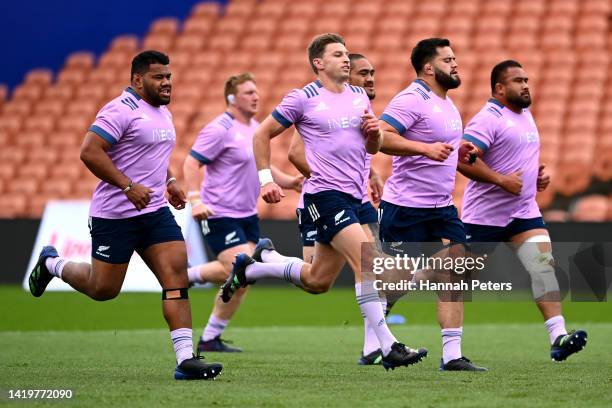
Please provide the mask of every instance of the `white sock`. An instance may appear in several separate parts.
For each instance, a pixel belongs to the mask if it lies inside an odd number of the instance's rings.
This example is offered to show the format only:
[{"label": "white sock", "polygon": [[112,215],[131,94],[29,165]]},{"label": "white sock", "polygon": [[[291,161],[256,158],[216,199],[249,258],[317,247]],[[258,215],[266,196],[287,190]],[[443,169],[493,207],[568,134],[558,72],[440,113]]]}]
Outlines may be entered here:
[{"label": "white sock", "polygon": [[54,276],[61,279],[64,266],[68,262],[64,258],[60,257],[50,257],[45,260],[45,265],[48,271]]},{"label": "white sock", "polygon": [[386,323],[378,292],[373,288],[373,282],[362,282],[355,284],[356,298],[361,311],[362,315],[367,321],[375,333],[378,340],[384,357],[390,352],[392,344],[397,341],[389,329]]},{"label": "white sock", "polygon": [[202,338],[205,342],[213,339],[221,335],[228,324],[230,320],[223,320],[218,318],[212,313],[207,324],[203,331]]},{"label": "white sock", "polygon": [[457,328],[449,328],[441,329],[442,342],[443,346],[443,361],[445,365],[448,362],[462,357],[461,347],[462,327]]},{"label": "white sock", "polygon": [[262,263],[256,262],[246,267],[245,274],[248,280],[258,280],[264,278],[283,279],[299,287],[302,287],[301,276],[301,270],[305,262],[298,258],[286,258],[288,262],[278,263]]},{"label": "white sock", "polygon": [[188,271],[188,279],[190,283],[202,283],[201,280],[200,267],[201,266],[198,265],[188,268],[187,273]]},{"label": "white sock", "polygon": [[287,262],[288,257],[285,257],[275,250],[264,249],[261,254],[262,261],[265,263],[283,263]]},{"label": "white sock", "polygon": [[545,321],[545,326],[549,334],[549,340],[552,345],[558,336],[567,334],[567,330],[566,330],[564,318],[562,315],[558,315],[551,318]]},{"label": "white sock", "polygon": [[[374,352],[380,348],[380,344],[375,332],[373,328],[369,325],[368,320],[364,317],[364,338],[363,355],[367,355]],[[384,315],[386,308],[386,300],[381,299],[381,306],[383,310]]]},{"label": "white sock", "polygon": [[193,354],[192,328],[180,328],[170,332],[171,338],[173,343],[174,349],[176,356],[177,365],[180,365],[183,361],[187,359],[192,358]]}]

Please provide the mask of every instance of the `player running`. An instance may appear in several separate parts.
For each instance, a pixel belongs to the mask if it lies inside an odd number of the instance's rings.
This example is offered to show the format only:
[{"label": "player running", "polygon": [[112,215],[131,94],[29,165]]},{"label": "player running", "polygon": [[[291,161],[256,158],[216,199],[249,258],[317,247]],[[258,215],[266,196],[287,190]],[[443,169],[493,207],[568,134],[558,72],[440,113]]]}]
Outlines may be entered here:
[{"label": "player running", "polygon": [[[367,235],[369,242],[374,242],[378,234],[378,223],[376,210],[371,202],[378,203],[382,194],[383,184],[377,172],[371,165],[371,155],[366,154],[366,166],[372,197],[372,202],[367,194],[367,188],[358,212],[359,221]],[[348,55],[350,62],[349,84],[363,88],[371,102],[375,97],[375,69],[366,57],[360,54],[352,53]],[[314,223],[308,212],[304,210],[303,197],[302,193],[296,210],[300,234],[303,246],[303,259],[308,262],[312,262],[317,231]],[[373,329],[368,323],[367,319],[364,319],[364,344],[361,356],[357,363],[361,365],[367,365],[380,364],[382,357],[378,339]],[[304,143],[297,130],[293,136],[289,153],[289,159],[306,178],[310,177],[310,168],[306,159]],[[381,302],[386,316],[390,308],[385,299],[381,297]]]},{"label": "player running", "polygon": [[476,243],[510,242],[522,264],[530,275],[534,299],[544,319],[551,346],[550,354],[553,361],[562,361],[586,347],[587,333],[583,330],[567,332],[560,302],[559,286],[554,272],[551,241],[536,201],[536,192],[545,190],[551,180],[544,171],[545,166],[539,164],[540,141],[536,125],[529,109],[531,98],[527,74],[519,62],[507,60],[501,62],[494,67],[491,74],[491,85],[492,97],[467,125],[463,138],[477,146],[479,159],[471,166],[459,163],[458,170],[471,179],[464,193],[462,218],[465,225],[469,242],[475,243],[472,250],[481,252],[492,251],[496,245],[480,245]]},{"label": "player running", "polygon": [[382,140],[377,118],[372,114],[369,100],[363,88],[346,84],[351,66],[343,38],[336,34],[324,34],[316,37],[308,47],[308,59],[318,79],[300,89],[296,89],[286,95],[281,103],[262,123],[255,133],[254,150],[263,197],[266,202],[275,203],[281,200],[282,190],[272,179],[270,168],[270,139],[294,124],[304,139],[307,160],[312,173],[304,189],[304,204],[318,229],[312,265],[297,258],[286,258],[275,251],[269,240],[261,240],[253,256],[258,263],[245,254],[238,255],[232,274],[223,287],[222,299],[228,302],[235,290],[262,278],[283,279],[310,293],[316,294],[328,291],[337,277],[344,263],[348,262],[355,274],[356,297],[363,316],[374,329],[383,353],[382,362],[386,369],[417,363],[428,352],[424,349],[413,350],[398,342],[386,324],[378,292],[374,288],[372,275],[361,271],[362,256],[366,263],[374,256],[371,250],[362,251],[361,244],[369,240],[359,222],[358,215],[366,184],[367,153],[374,154],[379,150]]},{"label": "player running", "polygon": [[[254,118],[259,109],[259,96],[255,78],[248,72],[230,78],[225,82],[224,95],[228,107],[226,111],[217,117],[202,129],[184,163],[184,171],[193,217],[199,221],[205,221],[205,239],[218,261],[194,266],[188,269],[189,283],[223,283],[229,275],[236,255],[243,252],[251,254],[259,238],[259,220],[257,214],[257,202],[259,194],[258,176],[253,151],[253,135],[259,124]],[[241,352],[240,348],[230,346],[221,339],[221,335],[241,303],[246,289],[239,289],[228,304],[216,298],[214,308],[198,344],[198,351]],[[302,177],[291,177],[273,168],[275,178],[283,188],[301,189]],[[202,182],[201,169],[206,165],[206,176]]]},{"label": "player running", "polygon": [[171,114],[165,105],[170,103],[172,84],[168,56],[156,51],[144,51],[133,58],[131,72],[131,86],[101,109],[85,137],[81,150],[81,158],[92,173],[101,179],[93,195],[89,223],[92,239],[92,263],[78,263],[61,258],[53,246],[44,246],[29,278],[30,292],[37,297],[41,296],[53,277],[60,278],[78,291],[96,300],[102,301],[112,299],[119,294],[133,252],[137,251],[161,284],[163,313],[169,327],[177,362],[174,378],[178,380],[209,379],[216,377],[223,370],[220,363],[205,364],[193,354],[191,309],[188,298],[187,255],[182,233],[167,205],[164,193],[168,192],[170,204],[179,209],[185,208],[186,198],[169,169],[169,158],[176,141],[176,137]]},{"label": "player running", "polygon": [[[415,243],[412,248],[418,248],[417,256],[421,254],[420,243],[449,241],[451,248],[463,245],[466,241],[465,231],[452,200],[456,170],[458,160],[468,161],[473,146],[466,142],[462,143],[462,122],[459,112],[447,94],[448,90],[457,88],[461,82],[455,57],[447,39],[429,38],[419,42],[412,50],[411,61],[418,78],[393,98],[381,116],[381,128],[385,132],[382,152],[393,155],[393,172],[386,182],[379,210],[380,218],[380,240],[386,243]],[[448,371],[482,371],[487,370],[471,363],[461,352],[461,345],[463,314],[463,303],[461,298],[453,300],[439,299],[437,316],[441,329],[443,348],[440,370]]]}]

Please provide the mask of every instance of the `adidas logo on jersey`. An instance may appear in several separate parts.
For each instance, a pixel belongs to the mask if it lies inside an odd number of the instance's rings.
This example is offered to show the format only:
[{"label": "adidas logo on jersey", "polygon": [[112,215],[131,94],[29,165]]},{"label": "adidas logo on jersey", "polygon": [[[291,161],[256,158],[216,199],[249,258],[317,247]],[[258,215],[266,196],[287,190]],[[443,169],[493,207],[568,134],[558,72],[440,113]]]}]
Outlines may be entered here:
[{"label": "adidas logo on jersey", "polygon": [[329,110],[329,108],[324,102],[320,102],[315,108],[314,110],[317,111]]},{"label": "adidas logo on jersey", "polygon": [[352,103],[354,108],[357,109],[365,109],[366,107],[365,103],[363,103],[363,98],[360,97],[352,101]]},{"label": "adidas logo on jersey", "polygon": [[309,231],[306,235],[307,238],[312,238],[316,236],[317,235],[317,231],[315,230],[311,231]]},{"label": "adidas logo on jersey", "polygon": [[232,231],[232,232],[226,235],[225,238],[225,245],[228,245],[239,241],[241,239],[235,235],[237,235],[237,231]]},{"label": "adidas logo on jersey", "polygon": [[513,127],[515,125],[513,121],[509,119],[506,121],[506,125],[509,129],[509,127]]},{"label": "adidas logo on jersey", "polygon": [[151,121],[151,118],[147,115],[143,113],[140,117],[143,121]]},{"label": "adidas logo on jersey", "polygon": [[434,113],[442,113],[442,109],[437,105],[434,105],[433,110]]},{"label": "adidas logo on jersey", "polygon": [[234,136],[234,140],[236,141],[243,140],[244,138],[244,136],[239,132],[237,132]]}]

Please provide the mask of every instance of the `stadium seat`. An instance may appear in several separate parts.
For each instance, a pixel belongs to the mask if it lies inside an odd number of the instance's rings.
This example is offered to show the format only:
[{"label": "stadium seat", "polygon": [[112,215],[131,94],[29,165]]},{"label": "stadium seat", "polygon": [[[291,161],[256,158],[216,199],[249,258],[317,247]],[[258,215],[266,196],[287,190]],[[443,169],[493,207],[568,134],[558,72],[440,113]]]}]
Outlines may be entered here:
[{"label": "stadium seat", "polygon": [[557,209],[555,210],[551,210],[543,211],[542,214],[545,222],[564,222],[568,221],[570,216],[568,212],[564,210]]},{"label": "stadium seat", "polygon": [[170,17],[166,17],[155,20],[150,26],[149,31],[149,35],[154,34],[159,34],[164,35],[170,37],[176,36],[179,30],[180,24],[179,20],[176,18]]},{"label": "stadium seat", "polygon": [[26,83],[19,85],[14,89],[11,100],[24,100],[35,101],[41,98],[45,88],[45,86],[37,83]]},{"label": "stadium seat", "polygon": [[88,72],[81,68],[76,67],[74,68],[70,68],[60,71],[57,81],[59,83],[70,83],[75,85],[79,85],[85,82],[88,76]]},{"label": "stadium seat", "polygon": [[110,52],[116,52],[122,54],[134,54],[138,51],[139,47],[139,38],[134,35],[123,35],[119,36],[112,40],[109,49]]},{"label": "stadium seat", "polygon": [[52,83],[53,79],[53,74],[51,70],[45,69],[33,69],[27,73],[24,80],[24,84],[33,84],[39,86],[48,86]]},{"label": "stadium seat", "polygon": [[[411,0],[392,0],[385,3],[383,10],[383,15],[390,17],[392,16],[400,18],[406,18],[414,14],[415,10],[414,4],[416,3]],[[384,20],[386,22],[386,16]]]},{"label": "stadium seat", "polygon": [[608,198],[603,195],[590,195],[577,199],[571,210],[570,216],[573,221],[586,222],[602,222],[608,220]]},{"label": "stadium seat", "polygon": [[23,178],[30,178],[43,181],[47,175],[48,171],[48,167],[46,163],[42,162],[33,162],[29,161],[24,163],[19,166],[17,171],[18,177]]},{"label": "stadium seat", "polygon": [[612,10],[612,6],[608,0],[585,0],[580,2],[580,11],[585,14],[605,15],[609,15]]},{"label": "stadium seat", "polygon": [[22,195],[4,194],[0,196],[0,218],[16,218],[23,217],[25,212],[26,206],[26,196]]},{"label": "stadium seat", "polygon": [[245,19],[249,18],[254,11],[257,5],[257,0],[242,0],[238,1],[234,0],[228,2],[224,12],[225,16],[235,17],[239,17]]},{"label": "stadium seat", "polygon": [[519,0],[515,5],[514,11],[515,15],[514,19],[515,21],[526,17],[530,18],[531,17],[539,18],[546,10],[546,0]]},{"label": "stadium seat", "polygon": [[174,37],[163,33],[151,33],[146,36],[143,42],[143,49],[148,50],[157,50],[165,53],[169,53],[172,51],[174,43]]},{"label": "stadium seat", "polygon": [[451,11],[451,16],[461,16],[470,17],[476,15],[480,8],[480,4],[479,0],[464,0],[458,1],[450,2],[449,7]]},{"label": "stadium seat", "polygon": [[26,149],[37,146],[42,146],[46,145],[46,140],[45,133],[39,130],[24,130],[19,133],[15,139],[16,145]]},{"label": "stadium seat", "polygon": [[191,17],[202,17],[215,18],[220,15],[220,8],[218,3],[214,2],[201,2],[194,5],[191,11]]},{"label": "stadium seat", "polygon": [[23,117],[27,116],[32,110],[33,103],[28,100],[14,100],[4,105],[3,115],[12,115],[16,116]]},{"label": "stadium seat", "polygon": [[81,51],[72,53],[68,56],[64,65],[64,69],[75,68],[84,70],[89,71],[94,68],[95,62],[95,57],[93,53],[85,51]]},{"label": "stadium seat", "polygon": [[579,8],[579,0],[549,0],[549,11],[561,15],[566,15],[570,17],[576,14]]},{"label": "stadium seat", "polygon": [[6,183],[6,189],[9,194],[14,195],[21,195],[26,197],[30,197],[34,195],[38,192],[39,188],[39,180],[28,176],[9,179]]}]

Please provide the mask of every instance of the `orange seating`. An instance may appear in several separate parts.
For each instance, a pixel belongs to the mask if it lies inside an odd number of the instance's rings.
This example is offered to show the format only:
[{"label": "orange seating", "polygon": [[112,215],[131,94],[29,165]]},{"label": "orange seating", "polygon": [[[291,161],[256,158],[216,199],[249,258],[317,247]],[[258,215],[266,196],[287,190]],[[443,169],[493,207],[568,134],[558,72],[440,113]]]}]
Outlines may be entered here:
[{"label": "orange seating", "polygon": [[570,216],[573,221],[590,222],[602,222],[608,220],[608,197],[601,195],[591,195],[578,199],[574,205]]},{"label": "orange seating", "polygon": [[[0,216],[39,216],[47,198],[70,197],[90,198],[96,181],[79,160],[80,144],[96,112],[110,99],[118,96],[129,83],[129,63],[139,49],[156,49],[170,54],[174,88],[171,108],[178,137],[177,148],[171,160],[179,172],[186,153],[202,126],[227,108],[222,96],[224,80],[231,74],[251,70],[256,76],[261,97],[259,119],[264,119],[288,91],[314,79],[306,57],[306,47],[316,33],[336,31],[345,37],[349,51],[365,54],[377,70],[377,96],[372,106],[379,115],[390,100],[414,78],[409,52],[417,41],[434,35],[449,38],[456,54],[463,85],[449,94],[467,122],[490,96],[489,81],[491,66],[509,57],[522,63],[529,74],[534,102],[532,109],[541,135],[541,157],[555,173],[551,187],[536,197],[541,206],[549,205],[558,194],[571,196],[585,190],[593,178],[609,182],[612,178],[612,104],[609,74],[612,28],[609,23],[612,3],[607,0],[519,0],[515,2],[431,0],[423,3],[413,0],[372,0],[355,2],[347,0],[230,0],[222,14],[219,4],[206,2],[195,5],[185,22],[172,17],[153,20],[144,39],[129,35],[116,37],[97,63],[91,52],[75,52],[67,58],[54,83],[54,73],[43,68],[30,71],[8,100],[8,89],[0,86],[0,144],[8,147],[0,152],[0,192],[14,196],[20,188],[8,182],[17,178],[42,179],[49,182],[25,187],[23,191],[37,191],[36,199],[15,204],[7,210],[0,208]],[[291,192],[280,205],[261,205],[261,217],[292,218],[297,195]],[[282,170],[295,171],[286,158],[290,132],[274,140],[273,159]],[[372,161],[386,179],[390,173],[391,157],[378,153]],[[454,195],[460,208],[461,191],[466,181],[459,176]]]}]

